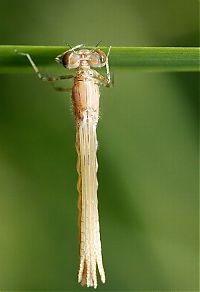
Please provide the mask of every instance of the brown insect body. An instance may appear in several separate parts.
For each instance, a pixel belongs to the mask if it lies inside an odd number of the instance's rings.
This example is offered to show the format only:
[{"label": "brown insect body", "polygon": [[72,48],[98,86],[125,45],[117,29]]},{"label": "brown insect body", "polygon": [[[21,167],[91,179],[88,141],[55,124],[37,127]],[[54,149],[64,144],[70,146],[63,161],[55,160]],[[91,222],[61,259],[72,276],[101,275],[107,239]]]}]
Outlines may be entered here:
[{"label": "brown insect body", "polygon": [[88,71],[81,72],[81,77],[78,71],[72,91],[72,99],[74,107],[74,112],[77,125],[76,146],[78,155],[77,168],[79,176],[77,187],[79,194],[78,204],[80,215],[79,214],[80,234],[80,264],[78,280],[84,285],[97,287],[96,270],[96,264],[98,266],[102,281],[105,282],[105,276],[102,261],[100,236],[99,235],[99,222],[97,204],[98,206],[97,195],[97,188],[98,186],[96,174],[97,170],[97,161],[96,156],[97,146],[96,127],[99,115],[99,88],[91,76],[89,68]]},{"label": "brown insect body", "polygon": [[97,72],[91,68],[91,66],[100,67],[104,66],[107,60],[107,56],[100,50],[93,52],[85,49],[71,54],[67,53],[68,58],[62,57],[62,62],[66,62],[65,66],[70,68],[70,62],[72,62],[74,67],[77,61],[78,66],[72,90],[72,99],[77,130],[76,139],[76,146],[78,157],[77,166],[77,170],[79,177],[77,187],[79,195],[78,205],[79,211],[80,237],[80,263],[78,276],[78,280],[82,285],[97,287],[96,267],[98,267],[102,282],[105,283],[105,274],[103,266],[101,247],[98,208],[97,188],[98,190],[97,173],[98,166],[96,154],[98,142],[97,141],[96,128],[99,116],[99,98],[100,100],[99,83],[108,86],[108,80]]}]

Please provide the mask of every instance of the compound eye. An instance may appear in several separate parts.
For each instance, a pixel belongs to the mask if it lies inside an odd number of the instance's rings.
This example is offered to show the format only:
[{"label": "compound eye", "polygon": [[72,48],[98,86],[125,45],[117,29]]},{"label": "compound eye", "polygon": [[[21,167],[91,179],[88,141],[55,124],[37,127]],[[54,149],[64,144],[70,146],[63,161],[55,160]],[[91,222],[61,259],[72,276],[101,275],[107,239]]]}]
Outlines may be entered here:
[{"label": "compound eye", "polygon": [[100,49],[96,49],[96,51],[98,54],[100,58],[100,61],[102,65],[100,66],[104,66],[106,64],[107,58],[106,54],[102,51]]},{"label": "compound eye", "polygon": [[63,64],[63,66],[69,69],[73,68],[77,68],[80,64],[80,56],[74,52],[70,51],[68,51],[64,53],[60,55],[59,55],[55,58],[56,62]]},{"label": "compound eye", "polygon": [[63,65],[69,69],[73,68],[77,68],[80,64],[80,56],[77,54],[73,52],[68,52],[64,54],[63,57],[62,61]]},{"label": "compound eye", "polygon": [[102,67],[102,65],[99,54],[96,52],[95,52],[91,54],[90,57],[89,61],[90,65],[90,66],[95,67]]},{"label": "compound eye", "polygon": [[107,59],[107,57],[105,53],[99,49],[96,49],[90,56],[90,65],[94,67],[101,67],[105,66]]}]

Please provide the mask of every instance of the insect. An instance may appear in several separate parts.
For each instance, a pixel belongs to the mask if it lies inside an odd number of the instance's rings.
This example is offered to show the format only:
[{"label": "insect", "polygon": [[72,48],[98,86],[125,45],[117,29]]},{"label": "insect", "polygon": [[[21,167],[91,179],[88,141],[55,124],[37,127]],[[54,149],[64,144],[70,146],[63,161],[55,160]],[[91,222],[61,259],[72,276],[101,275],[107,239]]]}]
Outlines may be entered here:
[{"label": "insect", "polygon": [[[105,274],[103,264],[101,246],[98,207],[97,188],[98,190],[97,172],[98,166],[96,154],[98,145],[97,140],[96,129],[99,117],[99,100],[100,96],[99,89],[99,84],[110,88],[111,81],[108,58],[109,58],[110,48],[109,49],[107,55],[97,47],[94,49],[87,49],[81,44],[69,49],[55,58],[56,62],[61,63],[66,69],[76,69],[75,75],[66,75],[53,77],[42,75],[38,69],[30,55],[26,53],[18,52],[18,54],[26,56],[40,79],[44,81],[53,81],[74,78],[74,84],[72,88],[72,101],[74,110],[74,115],[76,123],[76,148],[78,156],[77,165],[78,178],[77,189],[79,194],[78,203],[79,212],[80,242],[80,262],[78,276],[78,282],[89,287],[97,288],[97,267],[103,284],[105,281]],[[106,77],[105,77],[92,68],[105,67],[106,69]],[[53,87],[59,91],[69,91],[71,88]]]}]

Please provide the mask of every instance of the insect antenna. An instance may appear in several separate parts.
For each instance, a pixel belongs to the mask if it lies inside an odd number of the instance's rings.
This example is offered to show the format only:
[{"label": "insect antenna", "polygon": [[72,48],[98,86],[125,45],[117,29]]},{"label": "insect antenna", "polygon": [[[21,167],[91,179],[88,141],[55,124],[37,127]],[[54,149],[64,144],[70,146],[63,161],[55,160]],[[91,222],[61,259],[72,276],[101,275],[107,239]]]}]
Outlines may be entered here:
[{"label": "insect antenna", "polygon": [[101,39],[96,45],[95,47],[97,48],[102,41]]}]

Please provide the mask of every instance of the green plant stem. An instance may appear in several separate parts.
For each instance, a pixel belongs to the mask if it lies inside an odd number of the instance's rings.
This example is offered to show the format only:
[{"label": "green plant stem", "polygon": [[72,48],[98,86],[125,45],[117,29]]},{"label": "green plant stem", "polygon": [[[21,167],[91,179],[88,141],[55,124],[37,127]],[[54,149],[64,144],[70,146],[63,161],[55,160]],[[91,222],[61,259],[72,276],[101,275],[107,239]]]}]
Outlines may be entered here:
[{"label": "green plant stem", "polygon": [[[165,72],[174,71],[183,71],[187,72],[192,71],[200,71],[199,62],[200,48],[194,47],[112,47],[110,55],[110,64],[111,68],[117,67],[120,68],[130,68],[134,70],[153,71],[160,71]],[[2,45],[0,48],[0,73],[16,73],[29,72],[32,70],[28,60],[24,57],[15,53],[15,49],[21,52],[26,52],[31,54],[38,67],[53,66],[57,66],[54,60],[57,55],[69,49],[68,47],[54,46],[28,46],[6,45]],[[102,47],[101,49],[107,52],[108,48]]]}]

